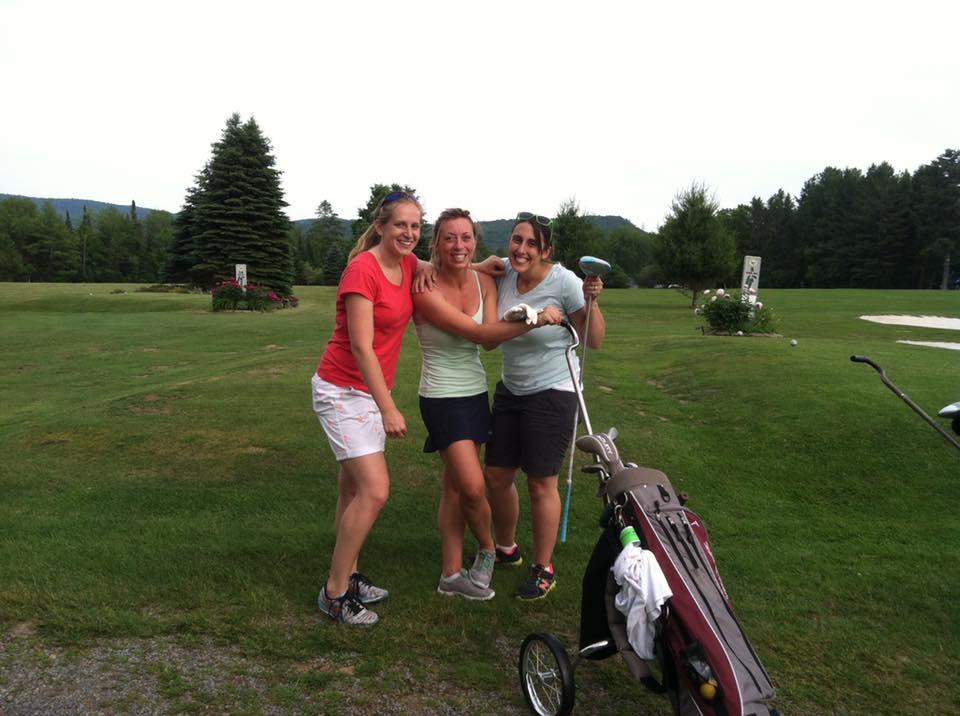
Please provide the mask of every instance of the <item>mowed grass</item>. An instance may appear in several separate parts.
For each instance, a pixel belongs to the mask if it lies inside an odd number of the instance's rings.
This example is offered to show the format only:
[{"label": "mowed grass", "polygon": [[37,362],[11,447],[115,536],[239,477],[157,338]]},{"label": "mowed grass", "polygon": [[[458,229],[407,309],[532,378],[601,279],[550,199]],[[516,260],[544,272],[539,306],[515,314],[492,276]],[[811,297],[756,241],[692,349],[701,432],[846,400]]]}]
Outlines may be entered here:
[{"label": "mowed grass", "polygon": [[[412,330],[408,332],[394,393],[411,429],[408,438],[388,444],[392,496],[365,548],[361,568],[394,593],[380,609],[382,624],[368,631],[339,627],[320,617],[314,601],[332,550],[336,466],[310,405],[309,378],[332,327],[334,288],[300,287],[301,307],[271,314],[212,314],[206,295],[112,294],[113,285],[0,284],[0,633],[0,675],[31,653],[8,634],[31,634],[32,644],[65,646],[79,656],[104,640],[172,638],[183,647],[211,643],[254,659],[257,684],[214,693],[170,667],[158,676],[169,710],[328,712],[397,708],[410,712],[495,713],[523,711],[515,664],[519,643],[531,631],[552,631],[573,647],[579,624],[580,578],[598,532],[599,503],[592,478],[577,472],[568,541],[557,548],[558,589],[543,603],[523,604],[511,597],[520,573],[497,570],[493,602],[467,605],[435,594],[440,562],[435,516],[439,494],[437,457],[421,453],[424,434],[417,407],[419,353]],[[609,290],[601,300],[608,323],[606,344],[586,359],[587,402],[595,429],[617,426],[624,458],[664,470],[706,521],[733,605],[776,684],[783,713],[960,713],[957,683],[960,666],[960,455],[883,386],[874,370],[848,361],[853,352],[869,355],[929,413],[960,398],[960,352],[897,344],[896,339],[960,341],[957,332],[867,323],[861,314],[894,313],[960,316],[960,294],[952,292],[768,290],[762,298],[780,317],[782,338],[702,336],[688,299],[671,290]],[[616,658],[582,665],[577,672],[578,714],[669,713],[668,703],[632,683]],[[521,546],[530,549],[527,501],[522,497]],[[499,373],[499,353],[485,355],[492,386]]]}]

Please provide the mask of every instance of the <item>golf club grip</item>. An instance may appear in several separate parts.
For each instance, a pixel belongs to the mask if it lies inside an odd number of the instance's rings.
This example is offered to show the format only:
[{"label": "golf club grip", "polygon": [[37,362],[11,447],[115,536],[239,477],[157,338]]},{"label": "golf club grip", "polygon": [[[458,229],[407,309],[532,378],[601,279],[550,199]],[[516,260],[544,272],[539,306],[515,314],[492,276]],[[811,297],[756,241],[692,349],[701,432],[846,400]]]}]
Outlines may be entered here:
[{"label": "golf club grip", "polygon": [[861,363],[865,363],[869,365],[879,372],[883,372],[879,365],[869,358],[865,356],[861,355],[851,355],[849,359],[853,362]]}]

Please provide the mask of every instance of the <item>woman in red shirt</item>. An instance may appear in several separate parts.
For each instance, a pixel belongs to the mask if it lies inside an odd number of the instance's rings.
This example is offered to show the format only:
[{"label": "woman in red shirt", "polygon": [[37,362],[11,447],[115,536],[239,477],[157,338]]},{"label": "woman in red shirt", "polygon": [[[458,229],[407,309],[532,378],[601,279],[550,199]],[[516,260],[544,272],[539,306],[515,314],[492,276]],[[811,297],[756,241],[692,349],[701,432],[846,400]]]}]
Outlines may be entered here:
[{"label": "woman in red shirt", "polygon": [[419,262],[413,252],[420,237],[422,208],[415,196],[404,192],[392,192],[383,199],[374,216],[373,223],[360,238],[351,253],[337,292],[335,329],[312,380],[314,408],[340,465],[335,544],[329,576],[317,599],[321,610],[339,623],[373,625],[380,617],[365,606],[386,598],[390,594],[357,571],[358,555],[389,494],[389,477],[384,452],[386,437],[404,437],[408,428],[391,395],[403,335],[413,312],[411,284]]}]

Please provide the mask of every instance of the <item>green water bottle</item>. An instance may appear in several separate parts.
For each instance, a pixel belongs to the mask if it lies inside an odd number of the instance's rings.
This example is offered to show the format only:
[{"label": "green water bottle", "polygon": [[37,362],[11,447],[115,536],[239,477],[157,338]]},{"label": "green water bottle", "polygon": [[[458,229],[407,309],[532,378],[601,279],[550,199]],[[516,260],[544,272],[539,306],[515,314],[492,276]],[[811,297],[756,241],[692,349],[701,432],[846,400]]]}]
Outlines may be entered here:
[{"label": "green water bottle", "polygon": [[634,527],[629,525],[622,529],[619,537],[621,544],[624,548],[632,544],[640,545],[640,540]]}]

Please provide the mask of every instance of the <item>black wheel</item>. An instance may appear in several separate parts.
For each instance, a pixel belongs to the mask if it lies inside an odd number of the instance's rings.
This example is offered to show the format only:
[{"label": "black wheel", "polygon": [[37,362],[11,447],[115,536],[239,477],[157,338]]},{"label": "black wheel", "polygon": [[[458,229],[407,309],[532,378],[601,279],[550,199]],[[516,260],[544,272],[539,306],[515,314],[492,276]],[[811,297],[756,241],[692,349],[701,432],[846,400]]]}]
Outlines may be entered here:
[{"label": "black wheel", "polygon": [[572,712],[575,698],[575,686],[573,676],[573,669],[568,655],[561,642],[550,633],[538,633],[527,636],[520,649],[518,666],[522,689],[527,704],[531,712],[543,716],[566,716]]}]

